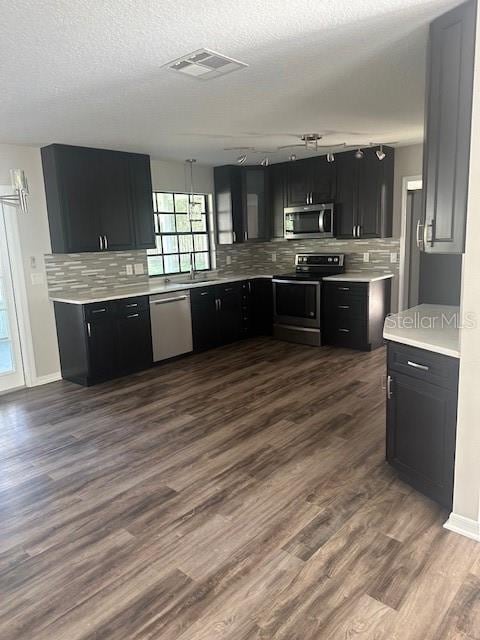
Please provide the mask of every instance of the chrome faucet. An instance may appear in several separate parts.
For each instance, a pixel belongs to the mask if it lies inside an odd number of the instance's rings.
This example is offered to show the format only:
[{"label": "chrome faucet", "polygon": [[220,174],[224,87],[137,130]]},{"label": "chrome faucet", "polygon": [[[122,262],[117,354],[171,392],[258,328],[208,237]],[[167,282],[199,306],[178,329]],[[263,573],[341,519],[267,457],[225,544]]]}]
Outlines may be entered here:
[{"label": "chrome faucet", "polygon": [[189,275],[191,280],[194,280],[196,275],[196,272],[194,264],[194,254],[192,251],[190,254],[190,268]]}]

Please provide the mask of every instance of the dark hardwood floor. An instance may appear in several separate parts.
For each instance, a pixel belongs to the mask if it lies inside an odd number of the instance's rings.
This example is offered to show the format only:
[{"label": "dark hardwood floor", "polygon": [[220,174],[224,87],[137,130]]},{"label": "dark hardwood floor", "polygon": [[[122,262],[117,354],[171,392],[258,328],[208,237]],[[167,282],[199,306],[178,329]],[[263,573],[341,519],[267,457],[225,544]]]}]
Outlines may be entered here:
[{"label": "dark hardwood floor", "polygon": [[0,639],[5,640],[250,640],[254,639],[319,640],[355,638],[382,640],[478,640],[480,636],[480,545],[441,528],[448,513],[398,480],[384,461],[384,395],[381,385],[385,356],[383,349],[370,353],[311,348],[260,338],[194,356],[97,387],[85,388],[62,382],[0,398]]}]

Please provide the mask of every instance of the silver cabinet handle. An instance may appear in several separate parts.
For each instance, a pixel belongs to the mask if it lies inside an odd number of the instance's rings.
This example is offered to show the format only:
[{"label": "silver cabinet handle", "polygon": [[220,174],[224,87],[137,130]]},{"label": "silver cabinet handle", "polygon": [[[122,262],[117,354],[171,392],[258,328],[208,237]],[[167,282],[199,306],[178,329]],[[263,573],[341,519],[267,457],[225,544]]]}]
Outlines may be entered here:
[{"label": "silver cabinet handle", "polygon": [[170,298],[166,298],[152,301],[151,299],[150,301],[150,305],[156,305],[169,303],[184,300],[185,300],[189,297],[186,295],[182,295],[184,296],[179,296]]},{"label": "silver cabinet handle", "polygon": [[104,235],[104,246],[105,250],[108,250],[108,242],[107,235]]},{"label": "silver cabinet handle", "polygon": [[420,364],[412,361],[407,361],[408,366],[424,371],[429,371],[429,367],[425,365]]},{"label": "silver cabinet handle", "polygon": [[233,243],[236,243],[237,239],[236,238],[236,232],[234,231],[233,230],[232,235]]},{"label": "silver cabinet handle", "polygon": [[107,310],[106,308],[102,308],[100,309],[96,309],[92,310],[92,314],[101,313],[106,312]]},{"label": "silver cabinet handle", "polygon": [[339,332],[346,333],[350,333],[350,330],[345,328],[339,328]]},{"label": "silver cabinet handle", "polygon": [[138,303],[132,303],[130,304],[126,304],[125,307],[128,308],[133,308],[138,307]]},{"label": "silver cabinet handle", "polygon": [[218,309],[220,312],[222,305],[222,301],[220,297],[218,300]]},{"label": "silver cabinet handle", "polygon": [[248,291],[250,295],[251,293],[251,281],[248,281]]},{"label": "silver cabinet handle", "polygon": [[205,292],[201,292],[200,295],[203,296],[208,295],[209,292],[207,291],[203,291]]},{"label": "silver cabinet handle", "polygon": [[102,236],[99,235],[98,237],[99,239],[99,246],[101,251],[103,251],[103,243]]},{"label": "silver cabinet handle", "polygon": [[[425,249],[428,243],[432,246],[433,246],[433,222],[424,225],[424,236],[423,241],[424,249]],[[428,231],[429,227],[432,231],[432,236],[430,240],[428,238]]]},{"label": "silver cabinet handle", "polygon": [[338,308],[341,309],[348,309],[351,307],[348,305],[338,305]]},{"label": "silver cabinet handle", "polygon": [[337,289],[340,291],[348,291],[351,289],[348,287],[338,287]]},{"label": "silver cabinet handle", "polygon": [[139,317],[139,313],[137,313],[133,314],[127,315],[127,319],[132,318],[134,318]]},{"label": "silver cabinet handle", "polygon": [[421,223],[421,219],[417,221],[416,234],[416,242],[417,246],[420,250],[424,250],[423,234],[421,230],[421,229],[425,227],[425,225]]},{"label": "silver cabinet handle", "polygon": [[361,238],[361,225],[357,225],[357,238]]},{"label": "silver cabinet handle", "polygon": [[392,382],[392,378],[389,374],[387,377],[387,398],[389,401],[392,397],[392,387],[391,389]]},{"label": "silver cabinet handle", "polygon": [[87,334],[90,339],[91,337],[91,324],[89,321],[87,324]]},{"label": "silver cabinet handle", "polygon": [[248,239],[248,235],[247,231],[244,231],[244,240],[247,241]]}]

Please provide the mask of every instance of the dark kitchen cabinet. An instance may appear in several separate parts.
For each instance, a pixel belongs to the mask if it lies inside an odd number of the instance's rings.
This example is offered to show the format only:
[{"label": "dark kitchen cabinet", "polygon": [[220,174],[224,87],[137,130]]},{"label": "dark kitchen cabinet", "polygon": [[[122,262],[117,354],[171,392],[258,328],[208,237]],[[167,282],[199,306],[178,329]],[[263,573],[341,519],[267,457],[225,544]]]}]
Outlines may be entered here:
[{"label": "dark kitchen cabinet", "polygon": [[83,305],[54,302],[62,374],[62,378],[85,385],[90,385],[152,366],[153,360],[149,307],[147,296]]},{"label": "dark kitchen cabinet", "polygon": [[264,167],[236,166],[228,165],[214,168],[215,197],[217,222],[217,240],[219,244],[230,244],[250,241],[267,240],[270,236],[270,227],[268,215],[269,210],[267,201],[268,191],[266,171]]},{"label": "dark kitchen cabinet", "polygon": [[360,282],[322,281],[322,343],[336,346],[368,351],[378,348],[383,345],[383,327],[385,318],[390,311],[391,287],[391,279],[384,279],[371,282]]},{"label": "dark kitchen cabinet", "polygon": [[217,323],[218,304],[215,286],[211,286],[196,288],[192,288],[190,294],[191,305],[192,323],[193,347],[194,351],[203,351],[218,346],[219,342]]},{"label": "dark kitchen cabinet", "polygon": [[452,506],[457,408],[458,363],[456,359],[412,347],[390,342],[388,346],[387,411],[387,433],[386,452],[388,462],[397,469],[403,479],[450,510]]},{"label": "dark kitchen cabinet", "polygon": [[216,285],[216,289],[218,304],[217,323],[219,344],[226,344],[240,340],[244,335],[243,329],[242,288],[242,283],[235,282],[223,285]]},{"label": "dark kitchen cabinet", "polygon": [[250,281],[250,295],[251,299],[250,324],[250,333],[255,336],[268,335],[272,335],[273,329],[273,291],[272,278],[257,278]]},{"label": "dark kitchen cabinet", "polygon": [[423,238],[422,248],[428,253],[464,253],[468,189],[475,41],[476,15],[476,2],[472,1],[456,7],[431,23],[427,69],[426,116],[426,132],[423,175],[424,195]]},{"label": "dark kitchen cabinet", "polygon": [[284,193],[285,171],[285,163],[278,163],[270,166],[268,170],[269,200],[271,227],[271,236],[276,239],[284,239],[284,210],[285,206]]},{"label": "dark kitchen cabinet", "polygon": [[363,149],[363,159],[357,159],[354,152],[346,152],[336,155],[336,197],[335,201],[336,221],[336,238],[378,238],[392,236],[393,208],[394,156],[394,149],[384,146],[383,151],[386,157],[380,161],[376,154],[377,148],[369,148]]},{"label": "dark kitchen cabinet", "polygon": [[316,157],[285,163],[285,194],[287,207],[332,202],[335,196],[335,169],[332,163],[327,162],[326,156],[318,156]]},{"label": "dark kitchen cabinet", "polygon": [[153,225],[152,193],[149,157],[135,154],[55,144],[41,149],[52,249],[53,253],[83,252],[125,250],[140,248],[153,248],[155,244]]}]

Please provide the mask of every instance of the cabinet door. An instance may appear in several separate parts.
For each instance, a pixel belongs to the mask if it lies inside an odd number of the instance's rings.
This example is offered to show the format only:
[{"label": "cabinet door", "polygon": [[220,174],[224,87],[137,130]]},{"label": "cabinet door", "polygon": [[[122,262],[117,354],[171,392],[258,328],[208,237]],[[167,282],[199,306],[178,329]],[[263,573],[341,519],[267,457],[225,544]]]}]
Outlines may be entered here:
[{"label": "cabinet door", "polygon": [[300,160],[286,163],[285,176],[286,189],[285,187],[286,203],[287,207],[304,205],[309,203],[309,197],[312,190],[311,185],[311,166],[308,160]]},{"label": "cabinet door", "polygon": [[341,238],[354,238],[354,227],[357,223],[358,181],[358,163],[362,161],[356,159],[351,151],[336,155],[336,188],[335,215],[336,237]]},{"label": "cabinet door", "polygon": [[336,180],[335,163],[331,163],[327,162],[326,156],[319,156],[309,160],[310,168],[309,170],[311,183],[312,203],[328,203],[334,201],[336,188]]},{"label": "cabinet door", "polygon": [[100,208],[102,232],[105,237],[105,249],[114,251],[131,249],[135,248],[135,242],[132,211],[132,196],[130,186],[129,161],[128,154],[99,150],[95,150],[97,177],[95,193],[95,198]]},{"label": "cabinet door", "polygon": [[131,154],[129,158],[130,180],[132,199],[132,207],[133,223],[135,235],[135,244],[137,249],[146,249],[155,248],[155,236],[152,197],[152,183],[151,176],[150,157],[145,155],[135,155]]},{"label": "cabinet door", "polygon": [[[97,170],[91,150],[82,148],[57,146],[53,148],[54,160],[57,171],[58,182],[56,186],[59,196],[59,211],[55,214],[56,222],[64,227],[64,247],[51,246],[53,251],[74,252],[92,252],[101,250],[100,237],[102,231],[99,204],[97,197]],[[49,191],[51,176],[45,173],[47,192]],[[48,198],[49,216],[52,225],[50,213],[50,202]]]},{"label": "cabinet door", "polygon": [[229,285],[216,287],[217,291],[218,305],[218,325],[220,344],[226,344],[240,340],[243,334],[242,327],[242,297],[241,288],[236,282]]},{"label": "cabinet door", "polygon": [[268,234],[266,192],[266,173],[264,167],[243,167],[242,172],[243,210],[243,220],[244,240],[267,240]]},{"label": "cabinet door", "polygon": [[285,205],[284,198],[285,165],[282,163],[269,166],[269,185],[270,211],[272,234],[273,238],[284,238],[284,209]]},{"label": "cabinet door", "polygon": [[425,251],[432,253],[462,253],[464,249],[468,185],[475,40],[476,3],[472,1],[461,5],[431,23],[427,72],[426,139],[424,151],[424,199]]},{"label": "cabinet door", "polygon": [[272,280],[268,278],[257,278],[251,281],[251,299],[252,333],[255,335],[271,335],[273,327],[273,289]]},{"label": "cabinet door", "polygon": [[218,244],[231,244],[244,241],[243,214],[242,181],[242,176],[241,167],[228,165],[214,168],[215,197],[217,224],[217,240]]},{"label": "cabinet door", "polygon": [[191,290],[192,335],[194,351],[202,351],[219,345],[219,338],[217,322],[217,305],[214,285],[204,288]]},{"label": "cabinet door", "polygon": [[363,238],[379,238],[391,235],[392,230],[393,204],[393,176],[394,150],[384,147],[385,157],[381,162],[376,155],[375,149],[364,149],[364,159],[357,161],[358,178],[358,204],[357,213],[358,235]]},{"label": "cabinet door", "polygon": [[87,321],[88,357],[89,364],[88,373],[88,377],[89,383],[110,379],[115,376],[117,371],[115,329],[114,322],[109,313]]},{"label": "cabinet door", "polygon": [[117,362],[118,373],[121,374],[150,367],[153,361],[150,315],[148,310],[133,311],[130,313],[124,313],[118,316],[115,321],[116,331],[116,340]]},{"label": "cabinet door", "polygon": [[405,478],[417,488],[450,509],[452,505],[456,424],[456,392],[439,387],[417,379],[390,371],[391,381],[391,398],[388,402],[387,411],[387,460],[402,473]]}]

